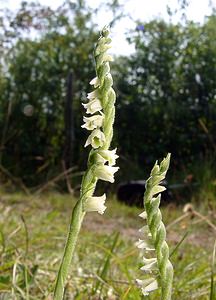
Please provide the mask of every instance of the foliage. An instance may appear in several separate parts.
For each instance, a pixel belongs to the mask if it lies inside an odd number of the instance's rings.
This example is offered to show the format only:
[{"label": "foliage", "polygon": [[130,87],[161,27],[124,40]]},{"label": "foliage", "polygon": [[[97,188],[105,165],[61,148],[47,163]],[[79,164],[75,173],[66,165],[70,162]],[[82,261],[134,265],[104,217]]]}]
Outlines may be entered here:
[{"label": "foliage", "polygon": [[[10,50],[6,61],[8,70],[5,76],[6,85],[1,94],[0,104],[2,115],[0,121],[1,129],[4,125],[8,107],[10,103],[10,119],[7,131],[7,138],[2,145],[5,149],[3,156],[4,165],[15,175],[24,179],[26,183],[35,182],[36,174],[42,179],[50,171],[60,164],[64,142],[64,106],[66,87],[66,80],[69,72],[73,72],[75,79],[73,83],[76,121],[77,125],[75,135],[79,137],[79,143],[77,143],[74,151],[78,155],[73,159],[79,162],[79,147],[82,140],[82,134],[80,130],[81,114],[76,112],[81,110],[81,99],[88,83],[88,78],[92,77],[93,64],[92,57],[93,46],[96,38],[90,12],[86,11],[81,0],[75,5],[67,3],[55,12],[47,13],[45,31],[42,31],[38,39],[27,38],[19,38]],[[34,19],[29,10],[25,5],[15,18],[13,27],[20,29],[27,28],[26,18]],[[44,18],[45,11],[40,17]],[[20,18],[24,23],[20,24]],[[20,14],[26,16],[21,18]]]},{"label": "foliage", "polygon": [[[62,162],[66,140],[64,111],[66,92],[66,81],[70,72],[74,73],[73,86],[74,134],[72,161],[74,166],[80,170],[84,168],[87,156],[80,151],[86,136],[80,128],[82,116],[81,101],[86,98],[88,78],[92,78],[93,62],[92,52],[97,32],[94,12],[81,0],[75,2],[67,1],[55,11],[47,7],[34,3],[24,2],[17,13],[5,12],[1,19],[1,42],[2,62],[0,72],[0,163],[14,176],[20,178],[27,186],[34,186],[48,180],[63,171]],[[153,20],[147,23],[138,22],[135,30],[128,33],[128,41],[135,46],[135,53],[127,57],[117,57],[113,65],[115,69],[113,73],[118,100],[117,107],[118,118],[115,124],[114,142],[121,154],[119,179],[143,179],[143,169],[147,177],[147,171],[155,160],[168,151],[173,154],[174,162],[172,166],[174,173],[186,169],[198,161],[210,156],[215,159],[216,141],[215,142],[216,118],[216,75],[213,71],[216,67],[216,57],[215,32],[216,17],[214,12],[201,24],[185,21],[183,25],[170,23],[160,20]],[[112,12],[117,23],[122,8],[117,1],[113,1],[111,6],[107,6]]]},{"label": "foliage", "polygon": [[154,161],[156,157],[161,157],[164,152],[170,151],[173,155],[176,164],[174,168],[181,169],[190,163],[203,158],[207,154],[215,153],[215,139],[216,97],[216,76],[212,71],[216,66],[216,46],[214,37],[215,33],[216,16],[212,14],[203,25],[189,22],[184,26],[179,24],[175,25],[158,20],[137,26],[137,30],[130,33],[128,39],[130,43],[134,43],[136,48],[135,54],[128,58],[120,58],[118,62],[117,88],[118,96],[118,117],[117,124],[118,134],[117,139],[122,149],[122,153],[128,160],[132,160],[144,168],[147,163]]}]

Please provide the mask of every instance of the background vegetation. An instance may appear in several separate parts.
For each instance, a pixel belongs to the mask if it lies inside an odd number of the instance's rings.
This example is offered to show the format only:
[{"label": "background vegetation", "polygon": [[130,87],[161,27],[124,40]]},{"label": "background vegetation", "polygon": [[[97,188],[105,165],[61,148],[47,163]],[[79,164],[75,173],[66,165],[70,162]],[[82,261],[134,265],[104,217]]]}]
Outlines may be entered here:
[{"label": "background vegetation", "polygon": [[[81,129],[83,109],[80,103],[86,100],[86,94],[89,90],[88,83],[94,72],[92,53],[99,29],[95,23],[95,12],[88,7],[83,0],[73,2],[67,1],[56,10],[31,2],[23,2],[18,12],[2,11],[1,25],[0,114],[0,156],[2,180],[12,180],[21,186],[36,187],[61,173],[66,168],[74,167],[77,172],[84,169],[86,158],[86,152],[81,150],[87,135]],[[117,57],[112,67],[117,95],[117,116],[115,126],[115,145],[119,148],[121,170],[118,179],[143,179],[153,162],[169,151],[173,155],[172,174],[178,177],[178,174],[188,174],[193,166],[201,161],[208,160],[214,161],[216,146],[215,136],[216,126],[216,51],[216,17],[214,9],[211,15],[201,24],[186,20],[177,24],[156,19],[148,23],[138,21],[133,31],[128,32],[128,42],[135,45],[135,53],[126,57]],[[68,120],[66,99],[68,91],[68,79],[72,72],[72,118]],[[110,4],[105,4],[113,13],[113,25],[123,16],[117,0]]]}]

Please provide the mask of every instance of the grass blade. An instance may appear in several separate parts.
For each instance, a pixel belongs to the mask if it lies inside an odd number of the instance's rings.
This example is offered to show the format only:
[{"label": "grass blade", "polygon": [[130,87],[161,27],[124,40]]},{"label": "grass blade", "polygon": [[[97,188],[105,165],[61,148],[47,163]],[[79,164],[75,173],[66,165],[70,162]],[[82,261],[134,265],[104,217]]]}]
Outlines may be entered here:
[{"label": "grass blade", "polygon": [[210,298],[208,299],[212,300],[216,300],[216,287],[214,281],[214,270],[215,266],[216,250],[216,241],[215,241],[213,250],[212,259],[211,274],[211,281],[210,294]]},{"label": "grass blade", "polygon": [[103,281],[105,282],[106,276],[108,272],[110,264],[110,261],[112,257],[113,252],[117,244],[119,237],[119,232],[117,232],[114,237],[114,239],[111,247],[109,253],[108,253],[103,266],[102,266],[100,274],[98,276],[103,280],[98,280],[94,289],[93,294],[95,294],[100,288],[100,294],[102,290],[104,284]]},{"label": "grass blade", "polygon": [[185,240],[189,233],[189,231],[187,231],[183,236],[181,239],[172,251],[170,255],[171,258],[178,249],[183,242]]}]

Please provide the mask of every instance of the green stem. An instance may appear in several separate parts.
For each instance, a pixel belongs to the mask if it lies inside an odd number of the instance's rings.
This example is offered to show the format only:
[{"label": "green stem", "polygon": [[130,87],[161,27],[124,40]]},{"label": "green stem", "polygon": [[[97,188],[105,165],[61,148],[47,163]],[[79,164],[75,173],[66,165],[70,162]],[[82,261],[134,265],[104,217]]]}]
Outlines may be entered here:
[{"label": "green stem", "polygon": [[[85,199],[93,194],[97,181],[93,173],[94,163],[93,161],[92,166],[89,162],[89,166],[83,177],[82,181],[80,194],[80,198],[77,202],[72,212],[69,230],[64,252],[59,271],[58,272],[55,288],[54,295],[54,300],[62,300],[64,295],[64,291],[69,271],[72,261],[76,244],[83,220],[85,215],[85,211],[83,209],[83,204],[85,201]],[[89,161],[91,157],[91,151],[89,155]]]},{"label": "green stem", "polygon": [[63,298],[65,285],[71,264],[75,248],[77,242],[78,236],[85,214],[83,211],[81,198],[76,204],[74,208],[72,213],[70,226],[67,240],[60,268],[58,273],[57,278],[54,294],[54,300],[62,300]]}]

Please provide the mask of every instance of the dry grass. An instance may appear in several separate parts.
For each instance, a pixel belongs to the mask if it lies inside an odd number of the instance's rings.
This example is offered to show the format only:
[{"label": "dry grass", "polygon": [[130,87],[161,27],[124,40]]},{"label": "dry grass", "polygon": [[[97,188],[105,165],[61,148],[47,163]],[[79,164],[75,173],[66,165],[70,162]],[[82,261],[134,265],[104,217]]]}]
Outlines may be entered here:
[{"label": "dry grass", "polygon": [[[51,299],[54,281],[61,257],[72,207],[76,201],[71,196],[54,193],[36,197],[26,196],[18,193],[12,194],[6,194],[2,192],[0,196],[1,200],[0,209],[0,299]],[[138,230],[141,225],[142,220],[137,217],[141,210],[135,207],[128,207],[111,199],[108,203],[108,208],[106,213],[103,217],[95,213],[88,214],[84,223],[71,272],[73,276],[69,280],[64,299],[119,299],[138,300],[142,299],[140,292],[134,283],[134,279],[143,276],[139,270],[141,263],[138,250],[134,247],[134,242],[138,237]],[[198,216],[191,212],[184,216],[181,208],[170,207],[163,208],[164,221],[168,226],[168,242],[173,250],[187,232],[186,238],[172,256],[175,272],[174,290],[173,299],[194,299],[204,300],[210,299],[211,259],[214,241],[216,237],[214,215],[205,213],[208,221],[212,222],[213,226]],[[148,298],[150,299],[158,299],[157,291]]]}]

